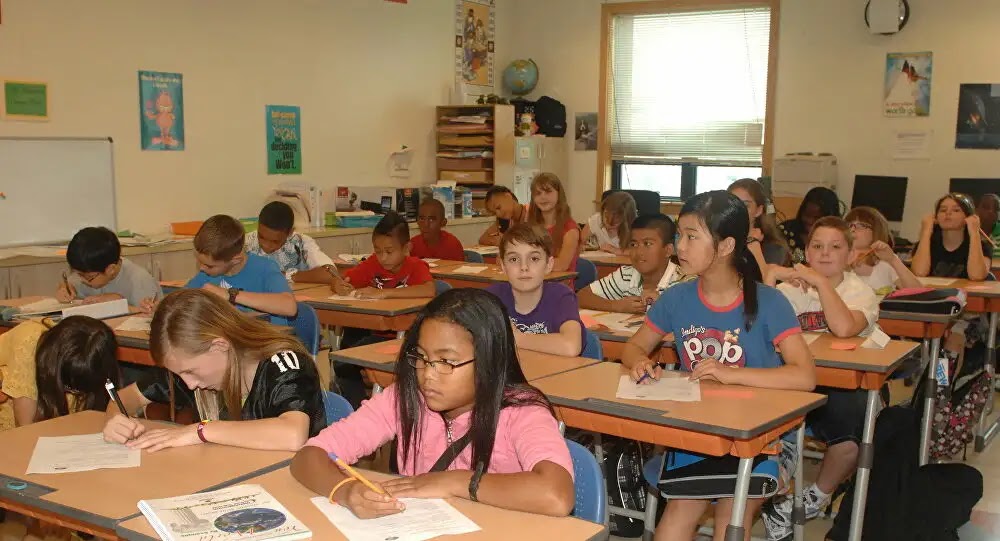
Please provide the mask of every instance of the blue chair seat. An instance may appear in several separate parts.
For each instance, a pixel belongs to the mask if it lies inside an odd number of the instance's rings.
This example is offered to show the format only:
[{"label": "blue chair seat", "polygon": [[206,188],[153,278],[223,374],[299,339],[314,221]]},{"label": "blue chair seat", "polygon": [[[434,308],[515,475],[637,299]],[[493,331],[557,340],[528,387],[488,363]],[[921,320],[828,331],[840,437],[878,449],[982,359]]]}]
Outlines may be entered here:
[{"label": "blue chair seat", "polygon": [[439,295],[453,288],[450,283],[441,280],[434,279],[435,290],[435,294]]},{"label": "blue chair seat", "polygon": [[591,261],[584,258],[579,258],[577,261],[577,265],[576,269],[577,275],[574,282],[574,289],[578,291],[588,286],[597,279],[597,269],[595,264]]},{"label": "blue chair seat", "polygon": [[323,391],[323,398],[326,421],[328,426],[352,414],[354,410],[348,400],[336,393],[329,391]]},{"label": "blue chair seat", "polygon": [[484,263],[484,259],[482,255],[477,252],[470,250],[464,250],[465,261],[473,263]]},{"label": "blue chair seat", "polygon": [[603,350],[602,345],[598,336],[585,328],[583,329],[585,341],[584,348],[580,356],[593,359],[601,361],[603,360]]},{"label": "blue chair seat", "polygon": [[573,516],[599,524],[604,524],[607,504],[607,494],[604,477],[600,467],[595,457],[588,449],[576,442],[566,439],[574,469],[574,480],[575,502]]},{"label": "blue chair seat", "polygon": [[319,351],[320,343],[321,326],[315,309],[311,306],[303,302],[297,302],[297,315],[289,322],[293,325],[294,332],[299,339],[306,347],[311,355],[315,358]]}]

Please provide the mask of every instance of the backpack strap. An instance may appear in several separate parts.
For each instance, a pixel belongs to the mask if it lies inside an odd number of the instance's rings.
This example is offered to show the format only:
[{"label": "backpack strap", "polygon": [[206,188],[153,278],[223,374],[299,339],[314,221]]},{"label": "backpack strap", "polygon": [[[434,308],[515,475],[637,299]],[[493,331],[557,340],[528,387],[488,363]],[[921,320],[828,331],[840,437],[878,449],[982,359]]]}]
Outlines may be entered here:
[{"label": "backpack strap", "polygon": [[471,430],[454,442],[445,450],[429,471],[432,472],[438,472],[445,471],[470,442],[471,438]]}]

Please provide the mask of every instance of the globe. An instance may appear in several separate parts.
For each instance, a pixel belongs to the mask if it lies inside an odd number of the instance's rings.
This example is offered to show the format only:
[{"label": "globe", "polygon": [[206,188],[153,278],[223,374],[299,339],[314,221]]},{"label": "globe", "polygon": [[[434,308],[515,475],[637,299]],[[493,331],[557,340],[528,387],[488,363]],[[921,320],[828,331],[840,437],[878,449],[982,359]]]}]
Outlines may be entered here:
[{"label": "globe", "polygon": [[536,63],[531,59],[519,59],[511,62],[503,71],[503,84],[513,95],[524,95],[530,93],[537,85],[539,73]]}]

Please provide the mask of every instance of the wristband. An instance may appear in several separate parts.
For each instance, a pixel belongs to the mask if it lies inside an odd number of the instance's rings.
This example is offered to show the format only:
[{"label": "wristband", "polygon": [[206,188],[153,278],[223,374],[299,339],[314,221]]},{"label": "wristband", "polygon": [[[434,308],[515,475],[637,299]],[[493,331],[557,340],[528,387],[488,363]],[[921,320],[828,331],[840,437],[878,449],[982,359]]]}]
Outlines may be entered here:
[{"label": "wristband", "polygon": [[203,432],[205,425],[211,421],[205,420],[198,422],[197,429],[197,434],[200,440],[204,443],[210,443],[205,436]]},{"label": "wristband", "polygon": [[334,496],[338,489],[344,485],[353,481],[358,481],[358,479],[353,477],[347,477],[341,481],[334,486],[329,495],[329,501],[334,504],[338,503],[334,501]]}]

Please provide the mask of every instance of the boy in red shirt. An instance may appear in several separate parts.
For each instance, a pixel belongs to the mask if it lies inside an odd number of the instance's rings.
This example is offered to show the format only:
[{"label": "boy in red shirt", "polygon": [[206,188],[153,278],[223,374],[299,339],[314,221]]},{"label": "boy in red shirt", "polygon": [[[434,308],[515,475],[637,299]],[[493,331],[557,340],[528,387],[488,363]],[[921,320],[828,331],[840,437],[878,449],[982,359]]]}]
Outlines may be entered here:
[{"label": "boy in red shirt", "polygon": [[458,238],[443,229],[447,224],[444,206],[438,199],[428,198],[421,202],[418,212],[418,224],[421,234],[413,238],[410,255],[419,258],[433,258],[457,261],[464,261],[464,249]]}]

